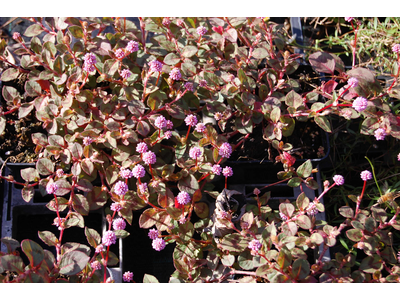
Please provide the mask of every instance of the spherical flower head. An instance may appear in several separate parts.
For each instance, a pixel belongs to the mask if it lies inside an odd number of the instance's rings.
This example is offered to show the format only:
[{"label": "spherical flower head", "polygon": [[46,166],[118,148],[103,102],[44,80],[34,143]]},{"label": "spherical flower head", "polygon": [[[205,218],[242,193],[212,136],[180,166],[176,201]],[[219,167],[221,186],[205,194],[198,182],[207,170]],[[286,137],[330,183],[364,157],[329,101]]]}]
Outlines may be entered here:
[{"label": "spherical flower head", "polygon": [[257,188],[254,188],[253,193],[254,194],[257,196],[262,192]]},{"label": "spherical flower head", "polygon": [[199,86],[202,87],[206,87],[207,85],[207,81],[203,79],[199,81]]},{"label": "spherical flower head", "polygon": [[110,230],[109,230],[105,232],[102,238],[102,242],[105,246],[109,246],[116,243],[116,236],[114,232]]},{"label": "spherical flower head", "polygon": [[97,63],[97,61],[96,56],[92,53],[87,53],[86,55],[85,53],[84,59],[84,63],[87,64],[93,65]]},{"label": "spherical flower head", "polygon": [[360,112],[366,109],[368,104],[368,100],[362,97],[357,97],[353,102],[352,107],[353,105],[353,108],[359,112]]},{"label": "spherical flower head", "polygon": [[176,81],[181,79],[181,74],[179,68],[175,68],[177,67],[173,68],[169,74],[169,78],[170,78]]},{"label": "spherical flower head", "polygon": [[143,158],[142,158],[145,164],[148,165],[154,164],[156,161],[156,157],[155,153],[151,151],[146,151],[148,152],[143,153]]},{"label": "spherical flower head", "polygon": [[120,176],[125,179],[129,179],[129,178],[133,177],[133,174],[131,170],[129,169],[124,169],[126,168],[122,169],[121,169],[119,173]]},{"label": "spherical flower head", "polygon": [[366,170],[365,170],[361,172],[360,176],[363,181],[367,181],[372,179],[372,173],[370,171]]},{"label": "spherical flower head", "polygon": [[333,178],[334,183],[339,186],[339,185],[343,185],[344,183],[344,177],[341,175],[334,175]]},{"label": "spherical flower head", "polygon": [[354,77],[352,77],[348,79],[348,85],[353,88],[357,87],[358,85],[358,79]]},{"label": "spherical flower head", "polygon": [[176,19],[176,25],[180,27],[183,27],[184,25],[184,21],[182,19],[178,19],[177,21]]},{"label": "spherical flower head", "polygon": [[314,202],[313,202],[309,203],[309,204],[306,210],[307,210],[307,215],[311,216],[315,216],[318,212],[318,208],[317,210],[316,206]]},{"label": "spherical flower head", "polygon": [[149,63],[150,68],[150,72],[161,72],[162,68],[162,63],[157,60],[154,60]]},{"label": "spherical flower head", "polygon": [[139,42],[134,41],[130,41],[126,47],[126,50],[130,53],[132,53],[138,51],[139,44],[137,43]]},{"label": "spherical flower head", "polygon": [[174,128],[172,127],[174,126],[172,121],[171,120],[167,120],[166,123],[166,129],[170,130]]},{"label": "spherical flower head", "polygon": [[224,142],[219,148],[219,155],[225,158],[229,158],[232,152],[232,148],[230,144],[226,142]]},{"label": "spherical flower head", "polygon": [[164,17],[162,21],[162,23],[164,26],[168,26],[171,22],[169,18],[170,17]]},{"label": "spherical flower head", "polygon": [[91,268],[94,270],[99,270],[103,267],[102,266],[100,262],[96,260],[97,261],[93,261],[91,264]]},{"label": "spherical flower head", "polygon": [[187,126],[196,126],[196,125],[198,121],[196,116],[192,114],[187,116],[186,117],[184,120]]},{"label": "spherical flower head", "polygon": [[164,135],[163,138],[166,139],[170,139],[172,136],[172,132],[170,131],[166,131],[165,133],[164,131]]},{"label": "spherical flower head", "polygon": [[132,169],[132,173],[134,177],[138,179],[139,178],[140,178],[144,177],[146,173],[145,169],[142,165],[138,164]]},{"label": "spherical flower head", "polygon": [[127,78],[131,77],[132,74],[130,70],[126,69],[122,70],[120,74],[123,79],[129,79]]},{"label": "spherical flower head", "polygon": [[216,164],[212,166],[212,172],[216,175],[220,175],[222,171],[222,167],[218,164]]},{"label": "spherical flower head", "polygon": [[163,129],[165,126],[166,128],[167,122],[166,118],[162,115],[161,115],[157,117],[155,121],[155,127],[160,128],[158,129]]},{"label": "spherical flower head", "polygon": [[184,215],[181,215],[181,216],[178,222],[180,223],[178,224],[184,224],[186,221],[186,219]]},{"label": "spherical flower head", "polygon": [[148,186],[146,182],[142,183],[141,182],[138,186],[139,191],[142,195],[143,194],[146,192]]},{"label": "spherical flower head", "polygon": [[186,90],[187,89],[189,91],[193,92],[194,90],[193,83],[189,82],[186,82],[184,86]]},{"label": "spherical flower head", "polygon": [[397,160],[400,161],[400,152],[397,156]]},{"label": "spherical flower head", "polygon": [[344,17],[345,21],[350,22],[355,18],[353,17],[345,17],[345,19]]},{"label": "spherical flower head", "polygon": [[206,131],[206,127],[203,123],[200,123],[196,124],[195,130],[198,132],[202,133]]},{"label": "spherical flower head", "polygon": [[111,210],[117,212],[118,212],[123,208],[121,204],[117,203],[112,203],[110,207]]},{"label": "spherical flower head", "polygon": [[60,168],[61,169],[57,169],[56,174],[57,177],[62,177],[64,175],[64,171]]},{"label": "spherical flower head", "polygon": [[386,130],[382,128],[377,128],[379,129],[375,130],[374,135],[377,141],[378,140],[384,140],[386,135]]},{"label": "spherical flower head", "polygon": [[224,177],[229,177],[233,175],[233,171],[231,167],[227,166],[224,169],[223,167],[222,173]]},{"label": "spherical flower head", "polygon": [[149,238],[153,240],[159,237],[159,232],[158,230],[153,228],[154,229],[150,229],[148,234]]},{"label": "spherical flower head", "polygon": [[193,159],[196,159],[200,157],[201,155],[201,149],[198,147],[192,147],[189,152],[189,156]]},{"label": "spherical flower head", "polygon": [[137,144],[136,151],[139,153],[146,153],[144,152],[148,151],[148,147],[146,143],[145,142],[141,142]]},{"label": "spherical flower head", "polygon": [[128,271],[124,273],[123,276],[123,281],[128,282],[132,281],[133,277],[133,273],[129,271]]},{"label": "spherical flower head", "polygon": [[19,41],[21,38],[21,34],[18,32],[14,32],[13,35],[13,39]]},{"label": "spherical flower head", "polygon": [[262,246],[261,242],[255,239],[253,239],[253,240],[249,242],[248,248],[249,248],[254,251],[258,251],[260,250]]},{"label": "spherical flower head", "polygon": [[184,205],[188,204],[191,200],[190,195],[185,191],[181,191],[177,196],[177,200],[179,204]]},{"label": "spherical flower head", "polygon": [[220,112],[216,112],[214,115],[215,120],[219,121],[220,120],[223,118],[223,114]]},{"label": "spherical flower head", "polygon": [[119,181],[115,184],[114,188],[114,192],[118,195],[121,196],[125,195],[128,190],[128,186],[125,182],[121,181]]},{"label": "spherical flower head", "polygon": [[84,63],[83,70],[89,73],[90,73],[94,71],[95,71],[95,69],[94,65],[90,64]]},{"label": "spherical flower head", "polygon": [[124,219],[120,218],[117,218],[113,220],[113,229],[116,230],[124,230],[126,226],[126,223]]},{"label": "spherical flower head", "polygon": [[84,137],[83,140],[83,144],[86,146],[90,145],[94,140],[90,137],[88,136],[86,137]]},{"label": "spherical flower head", "polygon": [[58,189],[58,186],[56,182],[49,182],[46,186],[46,190],[48,194],[55,194]]},{"label": "spherical flower head", "polygon": [[207,32],[207,28],[206,28],[203,26],[199,26],[196,30],[199,35],[202,36],[206,34]]},{"label": "spherical flower head", "polygon": [[283,221],[289,220],[288,219],[288,217],[284,214],[281,212],[279,214],[282,220]]},{"label": "spherical flower head", "polygon": [[125,51],[122,49],[117,49],[115,52],[115,56],[119,59],[121,59],[125,57]]},{"label": "spherical flower head", "polygon": [[400,51],[400,44],[396,44],[392,46],[392,51],[396,53],[399,53]]},{"label": "spherical flower head", "polygon": [[153,249],[157,250],[155,251],[160,251],[164,249],[166,245],[165,241],[161,238],[157,238],[153,240],[152,245]]},{"label": "spherical flower head", "polygon": [[104,248],[103,244],[101,244],[97,246],[95,250],[95,254],[96,252],[97,254],[103,251],[104,249]]},{"label": "spherical flower head", "polygon": [[228,213],[225,211],[221,210],[217,210],[217,211],[216,215],[218,219],[226,219],[228,217]]}]

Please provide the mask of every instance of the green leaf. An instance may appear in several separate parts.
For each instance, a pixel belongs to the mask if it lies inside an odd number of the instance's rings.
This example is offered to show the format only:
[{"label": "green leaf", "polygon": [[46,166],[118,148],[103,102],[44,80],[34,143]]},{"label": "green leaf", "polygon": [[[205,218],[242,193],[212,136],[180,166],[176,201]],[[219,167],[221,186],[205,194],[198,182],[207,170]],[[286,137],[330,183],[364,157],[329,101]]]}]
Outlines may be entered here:
[{"label": "green leaf", "polygon": [[186,46],[182,49],[181,54],[183,56],[187,58],[191,57],[197,53],[198,49],[198,48],[194,46],[189,45],[187,46]]},{"label": "green leaf", "polygon": [[235,261],[235,256],[231,254],[226,254],[228,255],[223,255],[221,259],[221,262],[224,266],[229,267],[233,265]]},{"label": "green leaf", "polygon": [[20,243],[16,240],[11,238],[12,237],[4,237],[0,240],[7,248],[8,253],[12,253],[13,252],[19,247],[20,247]]},{"label": "green leaf", "polygon": [[1,116],[0,119],[0,135],[2,135],[5,129],[6,125],[6,118],[3,116]]},{"label": "green leaf", "polygon": [[296,222],[297,226],[298,225],[302,228],[307,230],[312,228],[312,224],[310,218],[306,215],[302,215],[298,217],[295,222]]},{"label": "green leaf", "polygon": [[142,213],[139,219],[139,226],[146,229],[151,227],[155,225],[157,222],[158,218],[157,211],[153,208],[148,208]]},{"label": "green leaf", "polygon": [[31,24],[25,31],[24,36],[29,37],[37,36],[38,35],[43,32],[43,31],[42,27],[38,24]]},{"label": "green leaf", "polygon": [[281,269],[284,269],[291,265],[292,259],[292,255],[289,250],[285,247],[283,247],[279,252],[278,258],[277,261],[278,264]]},{"label": "green leaf", "polygon": [[199,184],[196,178],[191,174],[189,174],[189,176],[184,177],[179,180],[178,183],[178,187],[180,191],[185,191],[190,194],[193,195],[199,188]]},{"label": "green leaf", "polygon": [[54,166],[53,162],[49,159],[45,158],[42,158],[37,161],[36,166],[37,171],[42,175],[49,175],[53,173],[54,173]]},{"label": "green leaf", "polygon": [[58,243],[59,242],[56,236],[52,232],[48,231],[39,231],[38,234],[40,239],[49,246],[56,246]]},{"label": "green leaf", "polygon": [[130,235],[130,233],[124,230],[114,230],[114,232],[117,238],[125,238]]},{"label": "green leaf", "polygon": [[63,274],[64,275],[75,275],[79,273],[84,269],[90,258],[89,256],[84,253],[80,251],[73,250],[66,253],[61,257],[61,259],[59,267],[59,273]]},{"label": "green leaf", "polygon": [[39,180],[40,178],[40,176],[38,172],[35,168],[25,168],[20,171],[21,175],[21,176],[25,181],[30,182],[34,182]]},{"label": "green leaf", "polygon": [[314,233],[310,236],[311,242],[317,245],[318,245],[322,244],[324,240],[323,239],[322,235],[316,232]]},{"label": "green leaf", "polygon": [[225,236],[223,238],[220,244],[222,250],[231,252],[231,254],[241,253],[242,252],[248,247],[248,243],[250,242],[249,238],[243,238],[240,234],[236,233],[232,233]]},{"label": "green leaf", "polygon": [[299,176],[305,178],[309,177],[311,175],[312,169],[312,164],[310,159],[308,159],[308,160],[298,167],[296,171]]},{"label": "green leaf", "polygon": [[99,233],[94,229],[86,227],[85,228],[85,235],[89,244],[94,248],[96,248],[101,242],[101,237]]},{"label": "green leaf", "polygon": [[303,100],[302,97],[293,90],[291,90],[286,96],[285,101],[286,105],[290,106],[288,107],[293,107],[297,109],[297,108],[303,104]]},{"label": "green leaf", "polygon": [[281,203],[279,206],[279,211],[285,215],[286,216],[290,218],[292,217],[294,210],[295,212],[295,207],[290,203]]},{"label": "green leaf", "polygon": [[118,60],[114,59],[109,59],[105,61],[103,67],[103,73],[107,74],[107,75],[112,77],[118,69],[120,64],[120,63]]},{"label": "green leaf", "polygon": [[332,133],[330,124],[328,120],[325,116],[315,116],[314,119],[317,125],[323,129],[325,131],[330,133],[331,131]]},{"label": "green leaf", "polygon": [[175,65],[180,62],[180,57],[176,55],[177,54],[170,52],[172,53],[167,54],[165,57],[163,62],[168,65]]},{"label": "green leaf", "polygon": [[368,273],[373,273],[376,271],[382,270],[383,266],[383,261],[381,257],[379,255],[373,254],[372,256],[368,256],[363,259],[359,267],[360,270],[365,272]]},{"label": "green leaf", "polygon": [[340,215],[341,215],[346,218],[353,218],[354,214],[354,212],[352,208],[347,206],[342,206],[344,207],[340,207],[339,210]]},{"label": "green leaf", "polygon": [[298,259],[293,262],[292,269],[291,271],[294,276],[295,279],[300,280],[304,279],[309,275],[310,271],[310,266],[308,261],[304,259]]},{"label": "green leaf", "polygon": [[159,283],[158,279],[154,276],[153,275],[145,274],[143,279],[143,283]]},{"label": "green leaf", "polygon": [[253,57],[257,59],[261,59],[268,58],[269,56],[269,54],[267,50],[263,48],[256,48],[252,53]]},{"label": "green leaf", "polygon": [[1,75],[1,81],[5,81],[4,82],[15,80],[17,78],[18,78],[19,73],[19,69],[15,68],[7,68]]},{"label": "green leaf", "polygon": [[11,272],[15,272],[19,274],[23,272],[24,270],[24,264],[22,259],[20,256],[10,255],[12,254],[7,254],[0,257],[1,261],[1,266],[2,264],[3,269],[7,270]]},{"label": "green leaf", "polygon": [[309,203],[309,198],[307,197],[306,196],[304,192],[303,192],[297,197],[296,202],[296,204],[299,209],[303,209],[304,210],[308,207]]},{"label": "green leaf", "polygon": [[42,248],[40,245],[33,241],[28,239],[26,239],[21,242],[21,246],[22,250],[28,258],[32,266],[37,266],[43,261],[44,257],[44,252]]},{"label": "green leaf", "polygon": [[291,178],[288,182],[288,186],[293,187],[297,187],[301,184],[302,180],[302,179],[298,177],[293,177],[295,178]]},{"label": "green leaf", "polygon": [[34,187],[32,186],[26,186],[22,189],[21,193],[22,197],[26,202],[30,202],[34,195]]},{"label": "green leaf", "polygon": [[349,239],[355,242],[356,242],[360,241],[363,236],[363,234],[362,230],[355,228],[354,228],[346,231],[346,234]]},{"label": "green leaf", "polygon": [[209,215],[209,208],[207,203],[203,202],[198,202],[194,204],[194,210],[197,216],[202,219],[205,218],[207,218]]},{"label": "green leaf", "polygon": [[85,216],[88,215],[89,211],[89,204],[85,196],[80,194],[74,194],[72,200],[73,201],[72,204],[74,210],[78,213]]},{"label": "green leaf", "polygon": [[73,25],[69,27],[68,30],[72,35],[73,36],[78,39],[80,39],[84,37],[83,31],[82,27],[74,25]]}]

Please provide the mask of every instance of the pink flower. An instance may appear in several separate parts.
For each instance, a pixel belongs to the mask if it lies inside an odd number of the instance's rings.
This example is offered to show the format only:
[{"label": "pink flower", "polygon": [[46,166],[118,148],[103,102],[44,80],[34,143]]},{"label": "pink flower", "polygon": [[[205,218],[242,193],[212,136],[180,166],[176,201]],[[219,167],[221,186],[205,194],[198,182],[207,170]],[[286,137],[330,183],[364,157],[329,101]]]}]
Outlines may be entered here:
[{"label": "pink flower", "polygon": [[345,19],[344,17],[345,21],[350,22],[355,18],[353,17],[345,17]]},{"label": "pink flower", "polygon": [[149,62],[150,70],[150,72],[161,72],[162,68],[162,63],[156,60]]},{"label": "pink flower", "polygon": [[166,118],[162,115],[161,115],[157,117],[155,121],[155,127],[159,128],[160,129],[165,128],[167,124],[166,125],[167,121]]},{"label": "pink flower", "polygon": [[284,214],[281,212],[279,214],[282,220],[283,221],[289,220],[288,219],[288,217]]},{"label": "pink flower", "polygon": [[372,178],[372,173],[370,171],[366,170],[364,171],[362,171],[360,175],[362,180],[365,181],[371,180]]},{"label": "pink flower", "polygon": [[141,142],[137,144],[136,151],[139,153],[145,153],[148,149],[147,144],[143,142]]},{"label": "pink flower", "polygon": [[131,178],[132,176],[133,178],[133,174],[131,170],[130,169],[126,169],[124,168],[120,170],[119,174],[122,178],[127,179]]},{"label": "pink flower", "polygon": [[214,118],[218,121],[222,119],[223,118],[223,114],[219,112],[217,112],[214,114]]},{"label": "pink flower", "polygon": [[129,71],[131,70],[125,69],[123,70],[122,70],[120,74],[123,79],[127,79],[133,74]]},{"label": "pink flower", "polygon": [[179,204],[184,205],[188,204],[191,200],[190,196],[187,192],[183,191],[181,191],[177,196],[177,200]]},{"label": "pink flower", "polygon": [[207,85],[207,81],[203,79],[199,81],[199,86],[202,87],[206,87]]},{"label": "pink flower", "polygon": [[93,139],[91,137],[87,136],[88,137],[84,137],[83,140],[83,144],[86,146],[90,145],[93,141]]},{"label": "pink flower", "polygon": [[396,44],[392,46],[392,51],[396,53],[399,53],[400,51],[400,44]]},{"label": "pink flower", "polygon": [[253,193],[254,194],[257,196],[262,192],[257,188],[254,188]]},{"label": "pink flower", "polygon": [[153,240],[152,245],[153,249],[157,250],[155,251],[160,251],[164,249],[166,245],[165,241],[161,238],[157,238]]},{"label": "pink flower", "polygon": [[46,190],[48,194],[55,194],[58,189],[58,186],[56,182],[49,182],[46,186]]},{"label": "pink flower", "polygon": [[168,139],[170,139],[172,136],[172,132],[170,131],[166,131],[165,133],[164,131],[164,135],[163,138]]},{"label": "pink flower", "polygon": [[176,21],[177,26],[182,27],[184,26],[184,24],[183,20],[179,19],[177,20]]},{"label": "pink flower", "polygon": [[400,161],[400,152],[397,156],[397,160]]},{"label": "pink flower", "polygon": [[169,77],[174,80],[176,81],[181,79],[181,74],[179,68],[175,68],[177,67],[173,68],[169,74]]},{"label": "pink flower", "polygon": [[254,251],[258,251],[260,250],[262,246],[261,242],[255,239],[254,239],[250,242],[249,243],[248,248],[249,248]]},{"label": "pink flower", "polygon": [[158,230],[153,228],[154,229],[150,229],[148,234],[149,238],[153,240],[157,238],[158,238],[159,234],[159,231]]},{"label": "pink flower", "polygon": [[226,211],[218,210],[217,213],[217,218],[220,219],[226,219],[228,217],[228,213]]},{"label": "pink flower", "polygon": [[172,127],[174,126],[172,121],[171,120],[167,120],[166,123],[166,129],[170,130],[174,128]]},{"label": "pink flower", "polygon": [[125,57],[125,51],[122,49],[117,49],[115,52],[115,56],[119,59],[121,59]]},{"label": "pink flower", "polygon": [[207,32],[207,28],[203,27],[204,26],[199,26],[196,30],[199,35],[202,36],[206,34]]},{"label": "pink flower", "polygon": [[128,282],[132,281],[133,277],[133,273],[129,271],[126,271],[123,275],[123,281]]},{"label": "pink flower", "polygon": [[314,216],[319,212],[314,202],[310,202],[306,210],[307,211],[307,215],[312,216]]},{"label": "pink flower", "polygon": [[156,157],[155,153],[151,151],[146,151],[148,152],[143,153],[143,160],[146,165],[150,165],[155,163],[156,161]]},{"label": "pink flower", "polygon": [[135,178],[140,178],[144,177],[146,173],[145,169],[142,165],[138,164],[133,168],[132,173]]},{"label": "pink flower", "polygon": [[386,130],[382,128],[377,128],[379,129],[375,130],[374,135],[377,141],[378,140],[384,140],[386,135]]},{"label": "pink flower", "polygon": [[205,131],[206,130],[206,126],[202,123],[198,123],[197,125],[196,123],[196,127],[195,129],[196,131],[201,133]]},{"label": "pink flower", "polygon": [[146,182],[142,183],[141,182],[138,186],[139,191],[142,195],[143,194],[146,192],[148,186]]},{"label": "pink flower", "polygon": [[112,203],[110,207],[111,210],[117,212],[118,212],[123,208],[121,204],[117,203]]},{"label": "pink flower", "polygon": [[196,159],[200,157],[201,155],[201,149],[198,147],[192,147],[189,152],[189,156],[193,159]]},{"label": "pink flower", "polygon": [[170,17],[165,17],[164,19],[163,17],[162,23],[164,26],[168,26],[171,22],[169,18]]},{"label": "pink flower", "polygon": [[339,185],[343,185],[344,183],[344,177],[341,175],[335,175],[334,177],[333,175],[333,180],[335,184],[339,186]]},{"label": "pink flower", "polygon": [[95,252],[96,253],[98,254],[99,253],[103,251],[104,249],[104,248],[103,244],[101,244],[97,246]]},{"label": "pink flower", "polygon": [[87,53],[84,57],[84,63],[88,65],[93,65],[97,63],[97,61],[96,56],[92,53]]},{"label": "pink flower", "polygon": [[116,230],[124,230],[126,226],[126,223],[124,219],[120,218],[117,218],[113,220],[113,229]]},{"label": "pink flower", "polygon": [[359,112],[360,112],[366,109],[368,104],[367,99],[366,99],[362,97],[357,97],[353,102],[352,107],[353,105],[353,108]]},{"label": "pink flower", "polygon": [[357,87],[358,83],[358,79],[354,77],[352,77],[348,79],[348,85],[353,88],[356,87]]},{"label": "pink flower", "polygon": [[232,152],[232,148],[230,144],[226,142],[224,142],[219,148],[219,155],[225,158],[229,158]]},{"label": "pink flower", "polygon": [[119,181],[115,184],[114,188],[114,192],[118,195],[122,196],[122,195],[126,194],[126,193],[128,190],[128,186],[125,182],[121,181]]},{"label": "pink flower", "polygon": [[232,176],[233,175],[233,171],[231,167],[227,166],[224,168],[223,168],[222,172],[223,176],[228,177]]},{"label": "pink flower", "polygon": [[14,32],[13,35],[13,39],[19,41],[21,38],[21,34],[18,32]]},{"label": "pink flower", "polygon": [[193,85],[194,84],[190,82],[186,82],[184,86],[186,90],[187,89],[189,91],[193,92],[194,90]]},{"label": "pink flower", "polygon": [[130,41],[126,47],[126,50],[130,53],[132,53],[138,51],[138,42],[134,41]]},{"label": "pink flower", "polygon": [[212,172],[216,175],[220,175],[222,171],[222,167],[218,164],[216,164],[212,166]]},{"label": "pink flower", "polygon": [[99,270],[103,267],[102,266],[100,262],[96,260],[97,261],[93,261],[91,264],[91,268],[94,270]]},{"label": "pink flower", "polygon": [[114,232],[110,230],[109,230],[105,232],[102,238],[102,242],[105,246],[109,246],[116,243],[116,236]]},{"label": "pink flower", "polygon": [[56,174],[57,177],[62,177],[64,175],[64,171],[60,168],[61,169],[57,169]]},{"label": "pink flower", "polygon": [[198,121],[196,116],[192,114],[190,115],[188,115],[184,120],[187,126],[194,126],[196,125]]}]

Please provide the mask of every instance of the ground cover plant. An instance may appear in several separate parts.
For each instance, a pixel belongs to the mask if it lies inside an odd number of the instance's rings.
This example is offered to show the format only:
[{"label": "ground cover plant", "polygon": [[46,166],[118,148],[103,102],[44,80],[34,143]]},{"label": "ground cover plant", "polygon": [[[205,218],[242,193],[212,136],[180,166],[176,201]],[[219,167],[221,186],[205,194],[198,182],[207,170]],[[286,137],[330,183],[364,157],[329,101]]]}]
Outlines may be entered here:
[{"label": "ground cover plant", "polygon": [[[394,84],[382,87],[372,70],[355,64],[348,71],[337,55],[310,49],[304,57],[293,51],[296,46],[289,31],[265,18],[166,18],[139,18],[139,26],[124,18],[26,18],[31,24],[24,33],[15,32],[13,38],[19,45],[12,58],[6,40],[0,40],[0,54],[3,101],[0,116],[0,132],[4,141],[1,152],[4,161],[16,162],[22,157],[35,164],[20,171],[21,182],[15,180],[16,175],[1,176],[2,180],[21,186],[23,200],[30,203],[37,188],[44,195],[53,195],[46,206],[53,213],[58,235],[46,230],[37,233],[46,245],[55,249],[55,254],[29,239],[18,241],[10,237],[2,237],[1,242],[7,246],[7,252],[0,252],[0,279],[5,282],[113,282],[107,268],[118,264],[118,256],[109,249],[118,241],[128,236],[127,226],[137,225],[147,232],[154,251],[163,251],[168,243],[174,245],[173,262],[175,269],[168,282],[398,282],[400,269],[397,255],[398,249],[393,248],[393,233],[400,229],[396,191],[380,188],[372,161],[359,174],[361,181],[360,193],[349,195],[350,203],[337,209],[343,220],[336,227],[316,217],[326,209],[320,200],[334,190],[342,190],[345,182],[343,174],[333,174],[319,186],[315,176],[319,171],[311,160],[324,157],[327,150],[317,136],[334,131],[335,121],[359,122],[359,136],[377,141],[400,138],[399,120],[391,98],[397,81],[400,44],[393,42],[388,62],[392,63]],[[244,155],[235,154],[256,138],[263,142],[264,153],[257,157],[246,155],[279,167],[275,182],[253,191],[250,198],[228,187],[234,175],[230,159],[240,160]],[[301,193],[293,203],[283,200],[276,211],[267,204],[273,194],[267,189],[278,183],[286,183],[289,188],[300,187]],[[85,226],[84,217],[99,209],[104,209],[108,225],[104,233]],[[63,234],[72,227],[79,227],[85,234],[88,244],[63,242]],[[135,270],[124,270],[123,281],[158,282],[152,274],[134,279]],[[331,260],[323,260],[324,254],[336,245],[338,239],[346,241],[347,253],[336,252]],[[376,205],[365,201],[367,182],[376,181]],[[316,145],[297,145],[299,132],[314,141]],[[313,200],[306,196],[306,189],[322,190]],[[141,211],[138,224],[132,224],[134,211]],[[359,21],[355,18],[344,18],[353,27]],[[23,262],[19,248],[29,261]],[[352,44],[357,47],[357,30]],[[12,141],[21,141],[16,147],[12,148]]]}]

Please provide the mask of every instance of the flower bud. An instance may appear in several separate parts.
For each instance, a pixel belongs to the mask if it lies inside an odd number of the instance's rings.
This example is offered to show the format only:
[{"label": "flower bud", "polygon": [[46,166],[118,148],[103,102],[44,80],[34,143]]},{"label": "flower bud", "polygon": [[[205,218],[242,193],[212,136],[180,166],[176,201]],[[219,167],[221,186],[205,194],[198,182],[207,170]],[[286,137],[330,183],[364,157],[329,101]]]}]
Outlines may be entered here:
[{"label": "flower bud", "polygon": [[62,38],[64,44],[70,44],[71,40],[69,36],[68,35],[68,34],[64,36],[63,39]]}]

